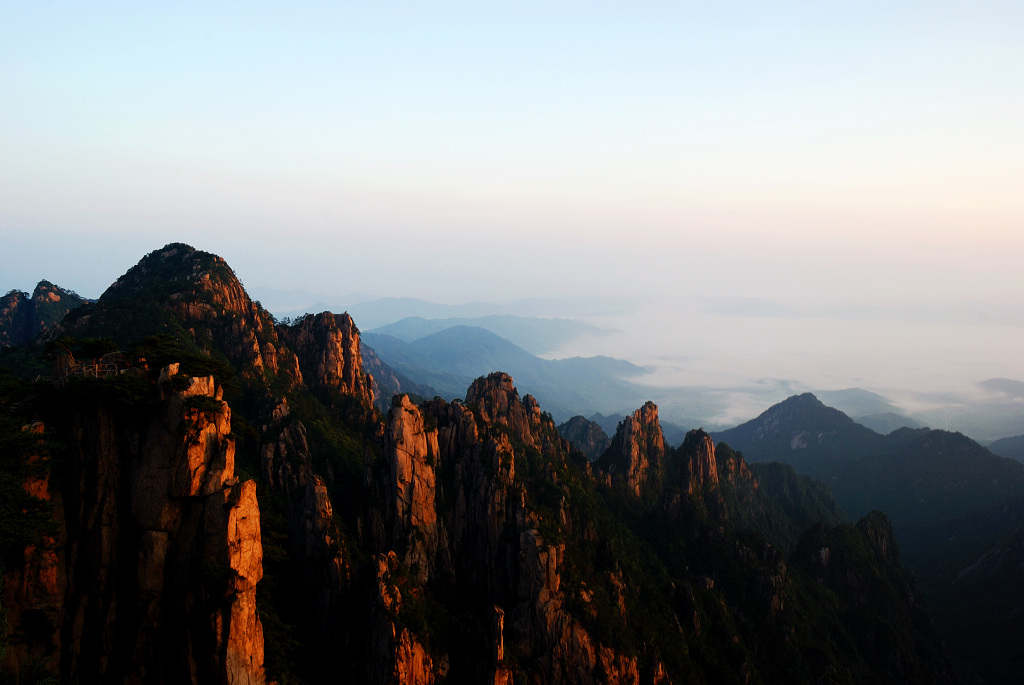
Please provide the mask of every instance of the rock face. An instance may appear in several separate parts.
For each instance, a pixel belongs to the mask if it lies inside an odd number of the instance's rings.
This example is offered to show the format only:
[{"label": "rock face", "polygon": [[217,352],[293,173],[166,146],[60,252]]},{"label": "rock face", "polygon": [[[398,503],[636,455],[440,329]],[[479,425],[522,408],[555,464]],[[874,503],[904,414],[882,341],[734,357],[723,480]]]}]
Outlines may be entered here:
[{"label": "rock face", "polygon": [[[162,370],[159,397],[149,411],[133,412],[96,396],[73,397],[68,412],[55,415],[57,433],[67,442],[67,462],[59,512],[62,534],[55,547],[64,548],[63,565],[37,566],[36,579],[46,578],[46,593],[23,593],[17,609],[22,616],[39,611],[53,618],[51,642],[55,648],[63,681],[88,672],[99,682],[217,682],[253,684],[263,683],[263,633],[255,604],[256,588],[263,574],[260,518],[255,481],[240,483],[234,473],[234,442],[230,434],[230,410],[211,378],[181,378],[174,367]],[[59,617],[48,609],[60,593]]]},{"label": "rock face", "polygon": [[[548,540],[540,530],[546,522],[527,502],[526,484],[537,475],[551,474],[570,452],[569,444],[558,436],[550,417],[543,416],[531,396],[520,399],[509,375],[500,373],[476,380],[468,391],[465,403],[436,399],[417,408],[406,396],[395,397],[387,422],[382,460],[372,478],[383,487],[377,548],[388,550],[377,557],[377,592],[371,611],[372,626],[370,682],[483,682],[510,683],[517,673],[531,682],[593,683],[602,669],[616,682],[638,682],[637,660],[624,657],[592,637],[568,609],[569,599],[562,588],[565,543]],[[467,603],[474,615],[489,617],[475,633],[465,635],[441,652],[433,634],[409,629],[417,624],[406,615],[430,586],[451,586]],[[549,466],[527,463],[515,443],[535,451]]]},{"label": "rock face", "polygon": [[371,623],[373,651],[369,664],[369,682],[420,685],[433,685],[438,675],[435,670],[435,666],[425,647],[407,628],[396,626],[392,618],[401,614],[403,607],[402,591],[395,585],[395,577],[399,569],[399,563],[395,553],[390,553],[376,556],[376,594],[371,612]]},{"label": "rock face", "polygon": [[[8,646],[0,662],[4,671],[16,672],[41,665],[51,672],[58,671],[61,642],[59,627],[62,623],[64,594],[67,584],[66,570],[62,561],[62,552],[66,536],[61,527],[52,533],[45,534],[39,544],[25,547],[21,565],[6,570],[3,580],[3,593],[0,599],[9,634],[19,634],[24,636],[20,642]],[[60,491],[52,486],[50,475],[31,476],[23,482],[23,489],[29,494],[53,505],[54,518],[62,522],[63,507]],[[43,438],[44,426],[40,421],[22,427],[22,432]]]},{"label": "rock face", "polygon": [[385,437],[385,452],[391,477],[388,481],[387,499],[392,503],[389,514],[390,529],[402,537],[392,540],[392,545],[402,553],[402,561],[420,583],[425,583],[434,569],[439,547],[447,548],[443,530],[439,528],[436,507],[436,468],[439,456],[437,430],[425,430],[422,413],[405,395],[395,397],[388,419]]},{"label": "rock face", "polygon": [[67,313],[83,304],[85,300],[74,292],[68,291],[44,280],[39,282],[31,296],[27,293],[15,290],[10,291],[0,299],[0,349],[20,344],[53,328]]},{"label": "rock face", "polygon": [[686,435],[679,451],[682,456],[682,466],[686,492],[694,494],[702,490],[708,490],[717,488],[719,481],[718,467],[715,452],[715,448],[710,436],[702,430],[691,430]]},{"label": "rock face", "polygon": [[539,448],[541,443],[540,432],[542,413],[538,403],[532,395],[526,395],[521,402],[518,393],[514,386],[512,377],[502,372],[496,372],[487,376],[476,379],[467,390],[466,404],[477,406],[482,421],[504,426],[530,446]]},{"label": "rock face", "polygon": [[[509,683],[522,677],[527,682],[597,683],[641,683],[640,662],[596,638],[570,607],[576,605],[576,584],[568,592],[563,581],[567,563],[565,542],[550,538],[557,526],[586,528],[586,521],[574,522],[564,504],[542,512],[527,500],[529,484],[539,479],[552,488],[552,500],[566,497],[558,476],[574,452],[530,395],[520,399],[509,375],[497,373],[476,380],[468,390],[465,403],[436,399],[417,408],[407,397],[396,397],[388,417],[383,462],[373,478],[383,482],[383,534],[377,543],[391,549],[377,557],[377,596],[372,613],[373,628],[371,682],[401,682],[400,671],[409,682],[482,682]],[[488,616],[477,632],[466,634],[441,653],[431,633],[409,632],[408,602],[437,585],[453,587],[475,616]],[[595,589],[617,596],[624,612],[626,587],[620,574],[608,574]]]},{"label": "rock face", "polygon": [[349,587],[351,574],[346,555],[347,551],[336,527],[332,503],[324,480],[314,472],[305,426],[291,415],[287,400],[268,397],[263,413],[269,420],[262,428],[258,450],[264,481],[272,490],[285,498],[287,509],[287,545],[290,556],[298,562],[302,590],[312,607],[321,634],[331,639],[340,639],[338,623],[343,591]]},{"label": "rock face", "polygon": [[278,329],[284,342],[296,353],[302,375],[310,389],[329,389],[357,398],[368,405],[373,402],[372,390],[373,380],[364,372],[358,330],[348,314],[334,314],[327,312],[314,316],[310,315],[304,317],[290,327],[282,326]]},{"label": "rock face", "polygon": [[600,425],[581,416],[575,416],[568,421],[558,426],[559,433],[573,445],[587,456],[589,460],[594,461],[602,455],[610,444],[610,439]]},{"label": "rock face", "polygon": [[665,442],[658,418],[657,406],[652,402],[648,402],[620,423],[608,449],[596,464],[611,477],[612,482],[621,482],[635,497],[650,497],[660,489],[665,477]]}]

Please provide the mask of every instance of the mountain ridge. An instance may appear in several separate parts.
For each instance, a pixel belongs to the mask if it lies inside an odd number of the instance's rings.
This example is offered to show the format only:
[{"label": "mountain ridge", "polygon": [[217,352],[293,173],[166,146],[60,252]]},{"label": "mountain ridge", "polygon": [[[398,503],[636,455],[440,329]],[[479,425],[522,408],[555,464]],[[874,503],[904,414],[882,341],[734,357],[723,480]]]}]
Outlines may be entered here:
[{"label": "mountain ridge", "polygon": [[[809,681],[834,677],[850,681],[898,682],[907,674],[934,682],[958,682],[941,644],[917,610],[916,595],[877,514],[860,527],[824,525],[818,533],[831,555],[823,571],[802,556],[789,558],[743,524],[745,507],[764,499],[741,454],[716,449],[707,433],[692,431],[679,452],[664,445],[654,403],[645,403],[614,437],[623,477],[599,470],[558,434],[552,417],[531,394],[521,395],[507,372],[473,378],[463,399],[393,397],[387,415],[374,407],[374,382],[362,365],[359,329],[349,315],[326,312],[281,325],[247,295],[225,260],[178,243],[148,254],[95,303],[71,312],[53,334],[57,373],[34,384],[0,373],[0,438],[25,450],[3,453],[2,485],[24,490],[6,458],[27,469],[40,446],[19,427],[33,424],[77,477],[55,483],[66,506],[53,508],[59,527],[34,531],[33,544],[52,534],[58,552],[42,568],[20,540],[4,549],[14,561],[4,587],[38,588],[62,572],[69,584],[49,594],[20,594],[9,612],[21,617],[55,616],[33,625],[2,666],[26,674],[31,657],[46,650],[65,680],[82,663],[100,682],[145,681],[167,672],[208,682],[486,682],[644,683]],[[116,560],[116,622],[109,594],[91,595],[111,554]],[[95,339],[120,348],[86,360]],[[30,343],[19,351],[43,356],[45,345]],[[885,578],[885,584],[851,583],[848,578]],[[92,607],[77,624],[76,606]]]}]

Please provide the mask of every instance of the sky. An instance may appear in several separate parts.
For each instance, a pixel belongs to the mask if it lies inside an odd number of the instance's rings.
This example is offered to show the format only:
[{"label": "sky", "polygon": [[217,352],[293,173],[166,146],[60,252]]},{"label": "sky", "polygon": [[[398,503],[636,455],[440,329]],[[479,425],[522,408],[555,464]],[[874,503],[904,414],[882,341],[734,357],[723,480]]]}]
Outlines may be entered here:
[{"label": "sky", "polygon": [[572,352],[612,353],[642,362],[699,358],[701,364],[672,367],[692,379],[793,377],[834,387],[969,384],[991,377],[1024,378],[1024,274],[1024,5],[1018,2],[595,2],[53,3],[0,1],[0,287],[28,290],[42,277],[93,298],[144,254],[176,240],[222,255],[253,291],[300,290],[338,300],[353,292],[452,303],[552,296],[631,297],[642,303],[634,319],[609,323],[641,328],[606,350],[596,340]]}]

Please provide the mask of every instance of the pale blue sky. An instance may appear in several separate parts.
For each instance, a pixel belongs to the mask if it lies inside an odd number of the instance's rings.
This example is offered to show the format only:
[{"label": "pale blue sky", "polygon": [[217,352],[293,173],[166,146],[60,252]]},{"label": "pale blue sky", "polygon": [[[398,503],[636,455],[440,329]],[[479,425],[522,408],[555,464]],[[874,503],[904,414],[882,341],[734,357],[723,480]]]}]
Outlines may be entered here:
[{"label": "pale blue sky", "polygon": [[[42,277],[93,297],[143,254],[176,239],[225,256],[249,287],[300,288],[330,295],[357,291],[455,302],[550,293],[756,297],[805,305],[976,302],[1012,307],[1024,300],[1024,4],[1017,2],[701,2],[51,3],[7,1],[0,6],[0,287],[29,289]],[[1024,372],[1008,358],[1007,375]]]}]

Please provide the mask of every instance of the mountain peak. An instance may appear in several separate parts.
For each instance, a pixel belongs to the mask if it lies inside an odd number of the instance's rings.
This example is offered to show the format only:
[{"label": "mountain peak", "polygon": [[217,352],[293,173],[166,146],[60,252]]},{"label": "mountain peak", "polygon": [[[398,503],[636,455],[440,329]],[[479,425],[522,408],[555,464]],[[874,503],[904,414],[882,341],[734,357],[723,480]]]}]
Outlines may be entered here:
[{"label": "mountain peak", "polygon": [[492,372],[488,376],[476,378],[467,390],[466,403],[477,407],[480,417],[485,421],[506,426],[528,444],[535,447],[540,445],[540,429],[542,414],[539,404],[533,396],[528,394],[521,399],[510,375],[503,372]]},{"label": "mountain peak", "polygon": [[610,441],[609,437],[599,424],[582,416],[577,415],[557,427],[560,435],[585,454],[591,462],[601,456],[607,447]]},{"label": "mountain peak", "polygon": [[771,407],[753,421],[759,424],[759,433],[763,436],[792,429],[793,424],[816,424],[815,427],[826,427],[820,424],[828,424],[826,430],[832,430],[835,424],[841,425],[854,424],[853,420],[837,409],[824,405],[813,393],[804,393],[799,395],[794,395]]},{"label": "mountain peak", "polygon": [[0,298],[0,348],[17,345],[30,340],[40,333],[48,331],[58,324],[68,312],[84,304],[85,300],[74,292],[60,287],[46,280],[41,280],[36,286],[31,296],[27,293],[15,289]]},{"label": "mountain peak", "polygon": [[803,406],[826,407],[812,392],[806,392],[801,394],[791,396],[776,406]]},{"label": "mountain peak", "polygon": [[212,285],[241,290],[241,284],[224,259],[214,254],[198,250],[184,243],[171,243],[146,255],[106,290],[101,297],[102,302],[149,294],[157,297],[176,294],[190,286],[205,289]]},{"label": "mountain peak", "polygon": [[686,491],[691,494],[695,493],[704,487],[713,488],[718,486],[719,478],[714,443],[710,435],[702,429],[693,429],[687,433],[679,450],[683,463],[686,479]]},{"label": "mountain peak", "polygon": [[853,457],[876,444],[883,437],[858,423],[839,410],[825,405],[812,393],[804,393],[789,398],[769,408],[756,418],[734,428],[714,434],[715,440],[724,442],[746,454],[751,461],[768,461],[777,460],[792,464],[800,461],[803,455],[818,455],[827,454],[831,457]]},{"label": "mountain peak", "polygon": [[640,497],[654,494],[661,488],[665,474],[665,441],[658,417],[658,407],[648,400],[643,406],[621,421],[608,449],[596,463],[606,472],[612,481],[622,480],[633,495]]}]

